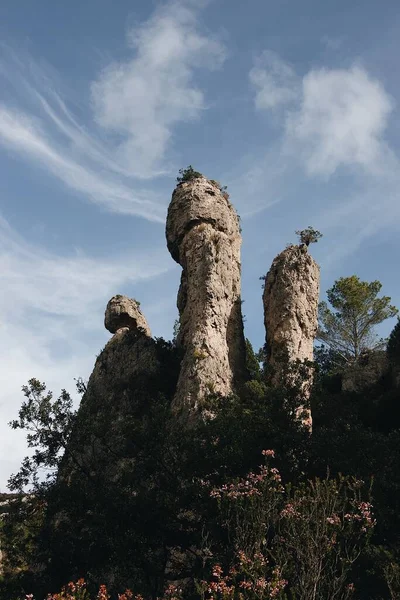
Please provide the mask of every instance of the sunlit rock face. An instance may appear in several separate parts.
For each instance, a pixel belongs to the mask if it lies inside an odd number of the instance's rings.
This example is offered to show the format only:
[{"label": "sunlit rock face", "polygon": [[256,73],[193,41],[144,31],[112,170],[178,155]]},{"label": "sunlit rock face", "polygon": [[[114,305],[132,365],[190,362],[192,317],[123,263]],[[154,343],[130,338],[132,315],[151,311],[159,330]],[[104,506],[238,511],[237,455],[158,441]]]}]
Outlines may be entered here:
[{"label": "sunlit rock face", "polygon": [[240,384],[244,377],[245,359],[245,349],[241,308],[241,270],[240,255],[241,241],[239,217],[218,183],[201,176],[190,181],[178,184],[173,193],[168,212],[166,231],[167,243],[171,256],[183,267],[177,302],[180,316],[178,344],[184,348],[184,355],[174,405],[174,410],[193,415],[201,413],[203,399],[211,392],[227,396]]},{"label": "sunlit rock face", "polygon": [[151,338],[151,332],[146,320],[140,309],[140,304],[135,300],[122,295],[116,295],[111,298],[106,307],[104,324],[106,329],[112,333],[114,333],[123,328],[127,328],[136,331],[141,332]]},{"label": "sunlit rock face", "polygon": [[[288,247],[275,258],[265,280],[263,298],[266,335],[267,360],[275,372],[275,379],[277,383],[284,373],[288,373],[288,366],[296,361],[313,361],[313,345],[318,326],[318,306],[320,279],[320,268],[308,252],[306,245]],[[302,397],[309,397],[312,380],[312,371],[309,370],[302,387]],[[303,421],[311,427],[311,414],[309,410]]]}]

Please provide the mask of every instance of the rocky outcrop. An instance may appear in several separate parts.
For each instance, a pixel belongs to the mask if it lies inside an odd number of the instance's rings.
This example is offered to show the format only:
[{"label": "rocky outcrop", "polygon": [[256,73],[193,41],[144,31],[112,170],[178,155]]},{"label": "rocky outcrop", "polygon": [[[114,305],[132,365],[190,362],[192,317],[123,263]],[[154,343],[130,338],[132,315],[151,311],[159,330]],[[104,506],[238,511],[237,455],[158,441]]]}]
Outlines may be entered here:
[{"label": "rocky outcrop", "polygon": [[86,565],[86,554],[92,543],[91,532],[95,531],[102,553],[96,555],[101,562],[93,566],[106,581],[113,582],[117,565],[107,557],[115,551],[115,547],[140,520],[137,510],[144,498],[154,498],[155,472],[160,474],[160,468],[151,464],[148,454],[161,462],[162,458],[151,455],[151,449],[164,425],[163,421],[176,388],[180,363],[179,351],[168,342],[150,337],[150,329],[136,301],[117,295],[108,303],[105,315],[105,327],[115,332],[97,358],[76,416],[57,478],[57,493],[53,494],[46,512],[46,528],[51,531],[54,556],[50,569],[56,574],[66,567],[63,561],[65,539],[80,539],[84,554],[75,560]]},{"label": "rocky outcrop", "polygon": [[125,296],[117,295],[108,302],[105,313],[105,327],[114,334],[98,357],[91,376],[88,382],[87,389],[82,404],[87,403],[91,397],[107,396],[107,400],[110,406],[112,405],[112,397],[117,390],[127,390],[131,387],[132,379],[140,375],[149,375],[157,370],[158,365],[155,359],[154,342],[147,322],[139,307],[138,302]]},{"label": "rocky outcrop", "polygon": [[148,337],[151,337],[151,332],[146,320],[139,307],[141,305],[136,300],[120,295],[116,295],[110,299],[106,307],[104,324],[106,329],[112,333],[114,333],[123,328],[127,328],[133,331],[142,333]]},{"label": "rocky outcrop", "polygon": [[180,316],[178,343],[185,349],[173,409],[194,415],[201,407],[203,398],[211,392],[227,396],[240,384],[244,376],[245,352],[240,294],[241,290],[240,278],[241,274],[240,254],[241,240],[239,218],[226,193],[222,192],[218,183],[202,177],[198,177],[192,180],[178,184],[173,194],[167,217],[166,235],[168,248],[173,257],[183,268],[177,304]]},{"label": "rocky outcrop", "polygon": [[[276,381],[285,373],[288,373],[288,367],[296,361],[313,361],[313,345],[318,325],[318,307],[320,272],[320,268],[308,252],[307,246],[303,244],[299,246],[293,245],[288,247],[275,258],[265,280],[263,299],[266,334],[267,362],[274,368]],[[310,370],[303,385],[302,394],[303,398],[309,396],[312,379],[312,374]],[[304,421],[308,420],[311,428],[311,413]]]},{"label": "rocky outcrop", "polygon": [[108,470],[108,480],[115,478],[121,470],[120,465],[109,460],[109,444],[113,444],[127,435],[126,426],[141,401],[141,392],[151,387],[150,383],[156,376],[160,367],[154,340],[151,338],[150,329],[137,301],[119,295],[114,297],[108,302],[105,314],[105,325],[108,330],[115,333],[98,356],[92,373],[86,387],[77,416],[76,423],[70,442],[68,455],[74,458],[60,470],[71,478],[76,471],[91,471],[92,467],[104,459],[104,469]]}]

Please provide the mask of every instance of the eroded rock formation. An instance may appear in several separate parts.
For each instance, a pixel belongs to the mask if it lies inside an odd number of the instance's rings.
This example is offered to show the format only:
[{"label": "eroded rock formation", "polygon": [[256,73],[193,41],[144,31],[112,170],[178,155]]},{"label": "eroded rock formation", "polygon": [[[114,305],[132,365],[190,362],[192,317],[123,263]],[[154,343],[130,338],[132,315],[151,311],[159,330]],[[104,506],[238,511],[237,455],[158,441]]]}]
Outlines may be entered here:
[{"label": "eroded rock formation", "polygon": [[[275,377],[277,381],[286,372],[289,365],[296,361],[313,361],[313,343],[317,332],[318,322],[318,307],[320,272],[320,268],[308,252],[307,245],[298,245],[289,246],[275,258],[265,280],[263,299],[266,334],[267,361],[275,371]],[[303,397],[308,397],[312,380],[312,374],[310,370],[303,386],[302,393]],[[311,428],[311,414],[309,414],[309,424]]]},{"label": "eroded rock formation", "polygon": [[110,451],[109,444],[113,444],[117,438],[128,435],[126,427],[136,410],[140,410],[141,394],[144,389],[151,387],[151,382],[159,371],[160,366],[154,341],[151,337],[149,326],[136,301],[121,295],[116,295],[108,302],[105,314],[105,327],[114,334],[97,358],[79,409],[75,428],[70,443],[70,453],[73,457],[62,470],[70,479],[77,470],[90,471],[93,466],[104,460],[104,467],[108,472],[108,481],[124,472],[120,465],[110,460],[108,455]]},{"label": "eroded rock formation", "polygon": [[168,248],[172,256],[183,268],[177,304],[180,315],[180,328],[177,342],[185,349],[173,409],[193,414],[201,408],[202,400],[210,391],[228,396],[244,377],[245,350],[241,309],[241,273],[240,254],[241,240],[239,218],[227,195],[221,191],[219,184],[204,177],[198,177],[192,180],[178,184],[173,194],[168,212],[166,232]]},{"label": "eroded rock formation", "polygon": [[123,328],[127,328],[138,333],[142,333],[148,337],[151,337],[151,332],[146,320],[139,307],[140,303],[135,300],[122,295],[116,295],[111,298],[106,307],[104,324],[106,329],[112,333],[114,333]]}]

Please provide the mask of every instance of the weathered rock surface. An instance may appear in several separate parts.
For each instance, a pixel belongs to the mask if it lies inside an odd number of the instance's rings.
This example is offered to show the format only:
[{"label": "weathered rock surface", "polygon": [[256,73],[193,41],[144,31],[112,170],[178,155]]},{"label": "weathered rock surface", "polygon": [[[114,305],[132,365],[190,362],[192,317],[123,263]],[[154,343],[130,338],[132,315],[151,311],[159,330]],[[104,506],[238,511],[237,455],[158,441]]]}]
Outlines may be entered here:
[{"label": "weathered rock surface", "polygon": [[[313,361],[313,343],[317,332],[318,322],[318,308],[320,273],[319,267],[309,253],[305,245],[288,247],[275,258],[266,277],[263,297],[266,334],[267,360],[276,370],[277,378],[283,373],[289,364],[295,361]],[[302,392],[304,397],[308,397],[312,379],[312,375],[310,370],[308,380],[304,384]]]},{"label": "weathered rock surface", "polygon": [[151,337],[151,332],[146,320],[139,307],[139,303],[135,300],[122,295],[116,295],[110,299],[107,305],[105,313],[105,320],[104,322],[106,329],[112,333],[116,333],[120,328],[127,328],[136,331],[140,331],[149,337]]},{"label": "weathered rock surface", "polygon": [[71,438],[69,452],[73,457],[62,470],[69,478],[78,470],[89,470],[104,458],[109,481],[118,476],[121,465],[112,462],[107,458],[109,451],[107,444],[113,444],[122,436],[126,436],[125,426],[128,417],[135,413],[136,392],[147,388],[158,372],[160,366],[154,341],[150,335],[150,328],[136,301],[123,296],[114,296],[107,305],[105,316],[105,325],[108,330],[116,331],[97,358],[78,412],[75,429]]},{"label": "weathered rock surface", "polygon": [[[180,363],[180,352],[167,342],[151,338],[148,325],[136,302],[124,297],[116,297],[108,303],[105,321],[107,326],[116,331],[97,358],[80,405],[58,474],[57,484],[58,488],[46,510],[47,526],[52,533],[54,557],[51,568],[58,574],[63,564],[65,538],[77,537],[81,541],[84,554],[77,560],[85,565],[87,549],[92,543],[93,526],[102,552],[98,555],[99,564],[93,566],[107,582],[113,582],[117,565],[108,558],[123,538],[127,529],[132,536],[132,529],[141,517],[135,512],[142,507],[143,498],[150,498],[155,492],[155,473],[160,473],[160,467],[151,465],[147,454],[159,432],[157,424],[167,413],[176,388]],[[160,559],[155,581],[164,567],[164,558]],[[158,548],[154,548],[151,554],[153,562]],[[136,580],[134,571],[132,583]]]},{"label": "weathered rock surface", "polygon": [[241,308],[241,272],[240,255],[241,239],[238,215],[217,183],[203,177],[179,184],[174,191],[168,213],[166,230],[167,244],[171,255],[183,268],[177,303],[180,316],[180,328],[177,342],[185,349],[174,404],[174,409],[193,414],[201,408],[202,400],[210,392],[228,395],[238,386],[244,377],[245,349]]}]

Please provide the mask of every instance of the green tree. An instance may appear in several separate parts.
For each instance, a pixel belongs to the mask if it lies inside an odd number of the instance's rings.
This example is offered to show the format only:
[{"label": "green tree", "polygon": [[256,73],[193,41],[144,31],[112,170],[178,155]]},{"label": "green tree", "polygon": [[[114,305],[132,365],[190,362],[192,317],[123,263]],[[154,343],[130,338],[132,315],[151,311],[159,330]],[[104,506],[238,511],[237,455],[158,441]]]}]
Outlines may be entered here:
[{"label": "green tree", "polygon": [[202,173],[198,172],[193,169],[192,165],[190,165],[185,169],[183,169],[183,168],[179,170],[179,174],[177,178],[177,182],[180,183],[190,181],[194,179],[199,178],[203,176]]},{"label": "green tree", "polygon": [[387,355],[389,360],[391,364],[400,365],[400,320],[399,318],[389,337],[387,347]]},{"label": "green tree", "polygon": [[177,342],[180,329],[180,320],[179,318],[174,321],[173,330],[173,334],[172,343],[175,347],[177,344]]},{"label": "green tree", "polygon": [[[8,483],[9,489],[21,494],[27,489],[37,494],[53,483],[66,448],[76,415],[72,405],[72,399],[64,389],[55,401],[52,392],[48,391],[45,385],[33,377],[22,389],[26,399],[19,410],[18,419],[14,420],[9,423],[12,429],[18,429],[27,431],[27,446],[34,450],[30,456],[25,458],[18,473],[11,476]],[[85,386],[83,380],[77,379],[77,390],[83,390]]]},{"label": "green tree", "polygon": [[245,342],[246,350],[246,366],[250,380],[254,380],[259,381],[261,378],[261,371],[260,362],[259,358],[255,352],[249,339],[246,338]]},{"label": "green tree", "polygon": [[375,326],[387,319],[393,317],[398,313],[398,309],[390,304],[391,298],[387,296],[377,297],[382,287],[380,281],[367,282],[361,281],[356,275],[349,277],[343,277],[336,281],[332,287],[327,292],[327,296],[332,309],[328,307],[327,302],[321,302],[319,306],[319,326],[318,339],[325,343],[333,350],[338,353],[348,362],[358,358],[363,351],[370,350],[378,350],[384,348],[385,340],[378,338],[374,330]]},{"label": "green tree", "polygon": [[315,243],[324,236],[320,231],[314,229],[311,225],[309,227],[303,230],[298,230],[294,232],[299,236],[299,242],[307,246],[311,243]]}]

